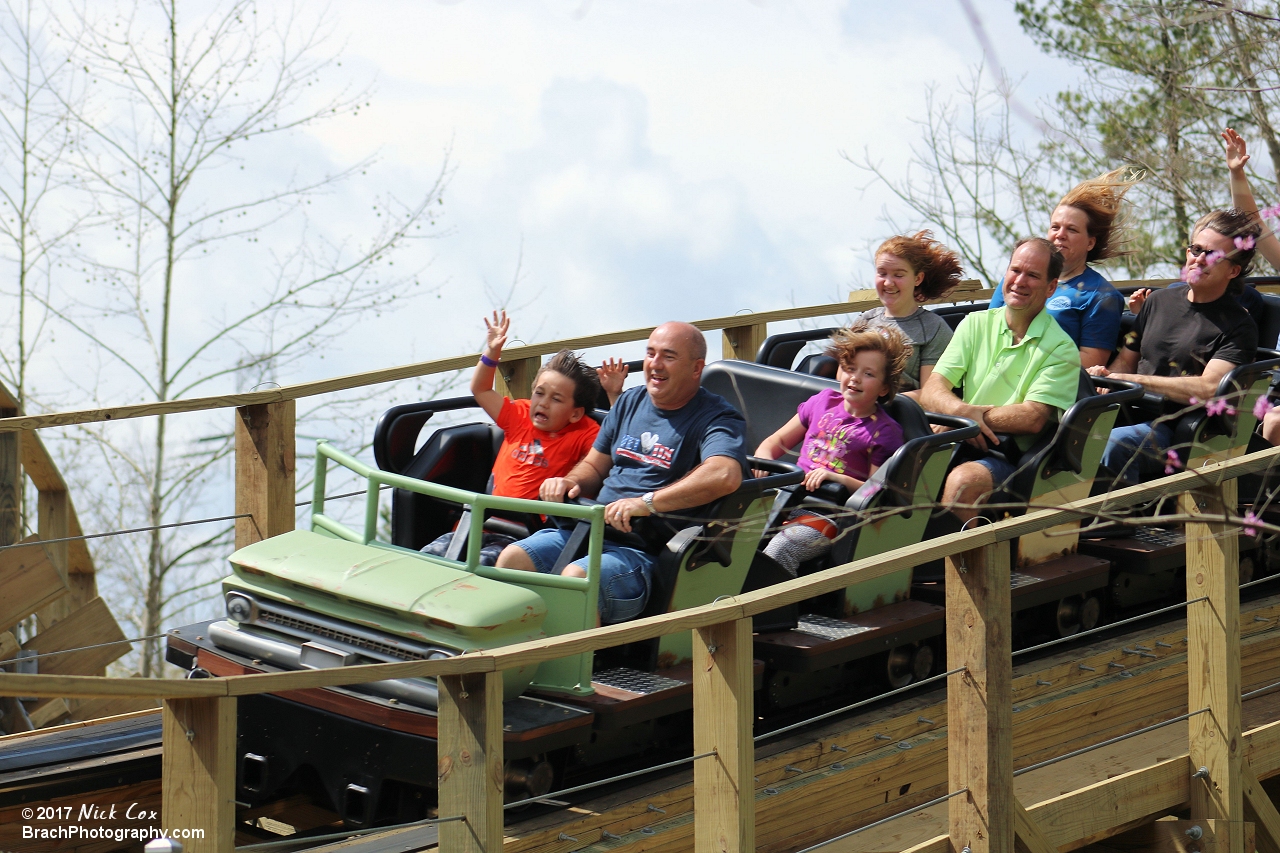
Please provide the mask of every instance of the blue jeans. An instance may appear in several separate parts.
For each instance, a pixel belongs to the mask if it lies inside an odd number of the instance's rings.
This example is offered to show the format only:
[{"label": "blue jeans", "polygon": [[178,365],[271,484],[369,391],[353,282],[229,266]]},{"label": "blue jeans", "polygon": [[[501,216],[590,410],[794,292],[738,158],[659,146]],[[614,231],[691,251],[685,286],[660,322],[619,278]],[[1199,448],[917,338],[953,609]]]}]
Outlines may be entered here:
[{"label": "blue jeans", "polygon": [[[600,562],[600,576],[598,606],[602,624],[612,624],[636,618],[643,610],[648,599],[650,577],[656,558],[644,551],[615,544],[605,540]],[[526,552],[539,573],[550,573],[567,542],[571,530],[548,528],[537,532],[515,544]],[[571,564],[586,569],[585,558]]]},{"label": "blue jeans", "polygon": [[1118,476],[1116,480],[1124,485],[1135,485],[1145,478],[1163,475],[1168,464],[1167,452],[1173,440],[1173,425],[1168,423],[1144,423],[1114,429],[1103,452],[1101,464]]}]

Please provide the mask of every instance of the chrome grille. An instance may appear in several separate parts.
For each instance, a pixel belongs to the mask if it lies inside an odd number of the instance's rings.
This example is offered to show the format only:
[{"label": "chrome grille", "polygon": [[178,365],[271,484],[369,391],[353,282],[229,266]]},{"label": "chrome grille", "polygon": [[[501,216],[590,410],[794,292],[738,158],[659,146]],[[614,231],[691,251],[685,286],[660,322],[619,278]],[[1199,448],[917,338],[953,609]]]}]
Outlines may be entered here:
[{"label": "chrome grille", "polygon": [[383,643],[306,620],[265,609],[259,611],[257,622],[275,625],[312,635],[341,642],[353,647],[403,660],[428,660],[432,653],[409,650],[387,643]]},{"label": "chrome grille", "polygon": [[863,626],[857,626],[841,620],[814,614],[808,614],[800,617],[794,631],[829,640],[837,640],[842,639],[872,630],[872,628]]}]

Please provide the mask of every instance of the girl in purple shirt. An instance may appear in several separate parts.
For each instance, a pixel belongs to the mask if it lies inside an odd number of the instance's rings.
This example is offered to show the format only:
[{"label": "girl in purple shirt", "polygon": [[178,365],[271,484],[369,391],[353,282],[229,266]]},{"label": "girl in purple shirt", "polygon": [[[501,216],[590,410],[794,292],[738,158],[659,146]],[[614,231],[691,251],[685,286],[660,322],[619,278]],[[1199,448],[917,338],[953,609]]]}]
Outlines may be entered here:
[{"label": "girl in purple shirt", "polygon": [[[898,389],[900,376],[911,355],[911,346],[895,327],[873,328],[861,318],[834,335],[827,354],[839,361],[839,391],[824,389],[799,406],[797,415],[762,443],[754,455],[775,460],[799,444],[798,464],[805,472],[804,487],[811,492],[824,482],[835,482],[854,492],[905,442],[901,426],[881,407],[881,401],[891,399]],[[794,576],[801,562],[826,554],[838,532],[837,524],[825,515],[807,509],[794,511],[764,551]]]}]

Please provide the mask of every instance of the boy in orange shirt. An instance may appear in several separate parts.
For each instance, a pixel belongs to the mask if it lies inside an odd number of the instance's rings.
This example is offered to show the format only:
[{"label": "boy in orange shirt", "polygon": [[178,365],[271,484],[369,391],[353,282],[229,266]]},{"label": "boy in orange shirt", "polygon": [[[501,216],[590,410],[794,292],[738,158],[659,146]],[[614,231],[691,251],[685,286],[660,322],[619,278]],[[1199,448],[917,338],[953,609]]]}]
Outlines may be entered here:
[{"label": "boy in orange shirt", "polygon": [[[603,387],[612,403],[621,392],[627,369],[622,362],[610,359],[599,369],[591,369],[568,350],[561,350],[544,365],[535,378],[530,400],[513,400],[494,390],[494,379],[511,323],[505,312],[494,312],[492,324],[486,317],[486,344],[472,377],[470,389],[477,403],[505,433],[494,464],[490,490],[492,495],[538,500],[540,484],[547,478],[564,476],[585,456],[595,440],[600,425],[586,414],[596,403],[598,391]],[[502,548],[514,540],[501,534],[485,533],[480,563],[492,566]],[[448,532],[422,549],[424,553],[443,557],[453,534]]]}]

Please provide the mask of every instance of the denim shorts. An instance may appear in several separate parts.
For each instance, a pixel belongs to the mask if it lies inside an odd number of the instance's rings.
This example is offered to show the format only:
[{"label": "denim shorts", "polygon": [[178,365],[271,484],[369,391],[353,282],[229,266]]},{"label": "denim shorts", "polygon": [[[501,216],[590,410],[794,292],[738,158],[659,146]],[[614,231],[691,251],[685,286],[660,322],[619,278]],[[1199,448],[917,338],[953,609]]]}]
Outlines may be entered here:
[{"label": "denim shorts", "polygon": [[994,453],[985,453],[979,458],[971,460],[985,467],[990,472],[996,492],[1004,491],[1003,487],[1014,475],[1018,468],[1007,460],[1002,454]]},{"label": "denim shorts", "polygon": [[[649,593],[649,581],[655,558],[646,552],[612,543],[606,539],[600,561],[600,577],[598,607],[602,624],[612,624],[636,618],[644,609]],[[527,553],[539,573],[550,573],[566,544],[572,531],[548,527],[515,544]],[[573,562],[585,569],[585,558]]]}]

